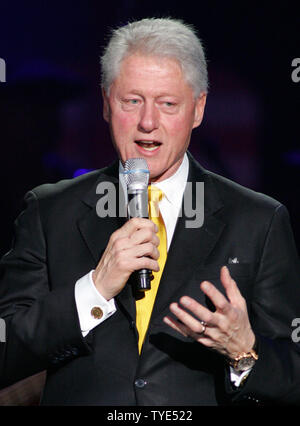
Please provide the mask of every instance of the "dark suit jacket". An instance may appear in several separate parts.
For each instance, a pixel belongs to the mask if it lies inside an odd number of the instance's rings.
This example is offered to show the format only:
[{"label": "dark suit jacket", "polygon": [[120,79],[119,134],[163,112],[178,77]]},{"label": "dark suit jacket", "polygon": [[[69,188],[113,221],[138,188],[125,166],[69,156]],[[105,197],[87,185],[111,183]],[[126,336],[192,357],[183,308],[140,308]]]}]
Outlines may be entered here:
[{"label": "dark suit jacket", "polygon": [[[113,231],[121,226],[125,219],[97,217],[95,206],[100,197],[96,193],[96,185],[103,180],[118,183],[118,164],[74,179],[38,187],[26,195],[26,207],[17,220],[13,248],[1,261],[0,316],[6,320],[7,342],[1,345],[1,387],[5,386],[47,368],[47,378],[41,404],[70,405],[198,405],[241,404],[259,401],[263,403],[300,403],[300,350],[291,338],[291,321],[300,314],[299,262],[286,208],[278,202],[266,196],[247,189],[205,170],[189,154],[190,168],[188,181],[205,183],[205,220],[201,229],[185,228],[185,216],[179,218],[159,288],[149,328],[141,356],[138,355],[135,321],[135,302],[130,281],[116,298],[117,312],[82,338],[74,296],[74,286],[76,281],[96,266]],[[188,338],[184,338],[162,322],[163,316],[169,313],[168,305],[186,294],[213,309],[198,287],[202,280],[210,280],[223,292],[219,277],[221,267],[237,256],[239,262],[227,265],[247,302],[251,322],[257,337],[259,358],[245,384],[240,389],[234,389],[228,379],[228,367],[223,357]]]}]

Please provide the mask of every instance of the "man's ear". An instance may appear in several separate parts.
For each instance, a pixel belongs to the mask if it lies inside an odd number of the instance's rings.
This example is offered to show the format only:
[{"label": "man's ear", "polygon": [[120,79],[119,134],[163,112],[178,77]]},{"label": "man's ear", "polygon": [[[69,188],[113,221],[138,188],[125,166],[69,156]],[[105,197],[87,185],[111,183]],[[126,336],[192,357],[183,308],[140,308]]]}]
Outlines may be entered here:
[{"label": "man's ear", "polygon": [[105,121],[109,122],[110,114],[110,110],[108,96],[104,88],[102,88],[102,92],[103,106],[103,117]]},{"label": "man's ear", "polygon": [[205,107],[206,103],[207,95],[206,93],[201,93],[196,100],[195,110],[195,114],[193,128],[194,128],[198,127],[201,123],[203,119]]}]

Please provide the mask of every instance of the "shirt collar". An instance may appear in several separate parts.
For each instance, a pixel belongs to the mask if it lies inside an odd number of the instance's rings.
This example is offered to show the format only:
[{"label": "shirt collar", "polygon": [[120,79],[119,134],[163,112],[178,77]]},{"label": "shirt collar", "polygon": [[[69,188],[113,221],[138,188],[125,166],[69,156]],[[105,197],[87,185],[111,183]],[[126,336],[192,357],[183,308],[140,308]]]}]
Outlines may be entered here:
[{"label": "shirt collar", "polygon": [[166,199],[172,204],[176,204],[182,200],[182,196],[186,185],[188,175],[189,167],[189,163],[186,153],[180,166],[174,174],[168,178],[160,182],[154,183],[153,182],[153,186],[155,186],[162,190],[165,195]]}]

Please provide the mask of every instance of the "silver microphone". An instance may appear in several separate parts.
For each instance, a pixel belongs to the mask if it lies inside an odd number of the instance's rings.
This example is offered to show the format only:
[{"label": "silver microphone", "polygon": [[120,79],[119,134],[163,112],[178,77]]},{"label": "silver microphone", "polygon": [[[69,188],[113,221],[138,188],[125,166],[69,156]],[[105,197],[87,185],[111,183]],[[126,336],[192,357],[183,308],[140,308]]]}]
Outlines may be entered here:
[{"label": "silver microphone", "polygon": [[[148,185],[150,172],[146,161],[142,158],[131,158],[126,161],[124,165],[124,177],[127,187],[127,194],[128,198],[127,209],[127,217],[130,219],[135,217],[148,218]],[[136,291],[143,291],[151,289],[151,279],[153,279],[152,271],[147,269],[136,271]]]}]

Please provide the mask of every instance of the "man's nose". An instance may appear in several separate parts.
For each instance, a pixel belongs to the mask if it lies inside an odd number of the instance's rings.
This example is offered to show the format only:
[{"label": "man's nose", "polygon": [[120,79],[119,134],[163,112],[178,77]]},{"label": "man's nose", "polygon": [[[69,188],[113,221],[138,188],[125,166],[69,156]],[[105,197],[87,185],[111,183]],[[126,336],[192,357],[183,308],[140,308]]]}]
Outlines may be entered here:
[{"label": "man's nose", "polygon": [[146,101],[142,108],[140,114],[139,126],[139,130],[143,132],[149,133],[158,128],[159,124],[159,113],[156,108],[154,104],[155,103],[146,103]]}]

